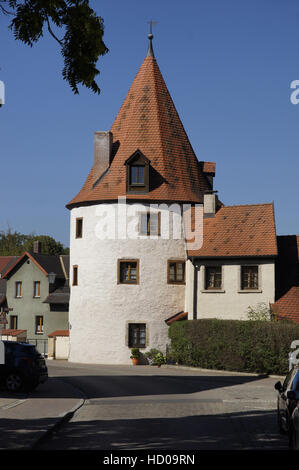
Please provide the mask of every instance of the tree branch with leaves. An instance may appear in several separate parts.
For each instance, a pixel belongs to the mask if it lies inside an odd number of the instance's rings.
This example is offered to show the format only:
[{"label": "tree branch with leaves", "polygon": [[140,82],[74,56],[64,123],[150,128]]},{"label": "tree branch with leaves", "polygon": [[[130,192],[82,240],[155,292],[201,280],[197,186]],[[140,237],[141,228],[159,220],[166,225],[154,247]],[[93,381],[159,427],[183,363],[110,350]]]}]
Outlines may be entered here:
[{"label": "tree branch with leaves", "polygon": [[[64,62],[62,73],[63,78],[67,81],[75,94],[79,93],[78,85],[83,85],[95,93],[100,94],[100,89],[95,79],[100,73],[96,66],[99,57],[104,55],[109,51],[103,41],[104,29],[104,22],[89,5],[89,0],[0,0],[0,13],[12,17],[9,27],[13,32],[15,38],[32,47],[43,35],[45,28],[59,45]],[[56,29],[61,32],[61,39],[56,33]]]}]

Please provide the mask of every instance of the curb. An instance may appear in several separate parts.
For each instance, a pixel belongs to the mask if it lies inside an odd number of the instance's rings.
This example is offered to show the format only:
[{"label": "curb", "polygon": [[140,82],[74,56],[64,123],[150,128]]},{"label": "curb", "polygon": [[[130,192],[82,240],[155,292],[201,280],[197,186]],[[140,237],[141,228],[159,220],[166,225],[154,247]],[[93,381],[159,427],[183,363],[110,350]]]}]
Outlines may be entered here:
[{"label": "curb", "polygon": [[191,370],[196,371],[217,373],[243,376],[250,376],[275,378],[282,379],[280,378],[285,378],[285,376],[277,375],[271,375],[259,373],[242,372],[232,371],[213,369],[207,369],[189,366],[166,364],[168,365],[163,365],[162,368],[166,368],[182,370]]},{"label": "curb", "polygon": [[43,432],[43,434],[35,440],[35,441],[30,447],[29,445],[29,450],[38,450],[39,446],[49,438],[62,427],[65,423],[69,422],[77,411],[85,404],[88,399],[83,391],[66,381],[60,378],[54,378],[57,380],[66,383],[79,393],[81,396],[79,403],[69,410],[61,415],[57,417],[57,421],[50,428]]}]

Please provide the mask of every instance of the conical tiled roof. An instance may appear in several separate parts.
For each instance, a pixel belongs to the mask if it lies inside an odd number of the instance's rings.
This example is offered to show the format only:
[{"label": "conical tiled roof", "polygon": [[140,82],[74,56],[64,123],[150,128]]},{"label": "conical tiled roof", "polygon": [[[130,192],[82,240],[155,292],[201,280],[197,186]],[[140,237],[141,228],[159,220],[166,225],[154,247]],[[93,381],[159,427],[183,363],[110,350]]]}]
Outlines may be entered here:
[{"label": "conical tiled roof", "polygon": [[[211,188],[205,175],[203,174],[162,76],[155,57],[148,55],[144,60],[112,126],[111,131],[113,135],[113,157],[109,170],[94,187],[93,168],[92,168],[82,189],[69,203],[66,207],[107,200],[115,200],[120,196],[125,196],[129,199],[140,200],[190,202],[198,203],[203,201],[203,193]],[[148,194],[126,194],[126,167],[125,163],[138,149],[149,160],[152,170]]]}]

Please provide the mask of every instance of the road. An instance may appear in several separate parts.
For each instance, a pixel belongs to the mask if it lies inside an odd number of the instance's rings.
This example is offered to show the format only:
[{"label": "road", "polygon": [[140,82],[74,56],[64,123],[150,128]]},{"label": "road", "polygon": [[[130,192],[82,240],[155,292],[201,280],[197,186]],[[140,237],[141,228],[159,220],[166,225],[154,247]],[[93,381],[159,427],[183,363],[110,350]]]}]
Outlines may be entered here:
[{"label": "road", "polygon": [[120,366],[71,364],[48,361],[49,375],[57,378],[79,389],[85,396],[84,404],[76,412],[70,421],[62,426],[53,436],[39,445],[38,449],[57,450],[149,450],[254,450],[258,449],[277,450],[286,450],[288,447],[287,438],[278,434],[276,422],[276,394],[274,388],[275,378],[217,372],[148,366]]}]

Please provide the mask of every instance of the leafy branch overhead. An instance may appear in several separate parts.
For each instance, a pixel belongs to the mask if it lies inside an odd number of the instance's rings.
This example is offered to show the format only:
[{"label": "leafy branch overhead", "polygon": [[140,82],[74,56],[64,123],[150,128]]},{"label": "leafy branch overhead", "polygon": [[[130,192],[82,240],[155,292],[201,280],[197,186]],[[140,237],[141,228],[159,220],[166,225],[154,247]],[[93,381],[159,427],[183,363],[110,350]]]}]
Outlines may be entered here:
[{"label": "leafy branch overhead", "polygon": [[106,54],[108,50],[103,41],[104,27],[103,19],[95,14],[94,10],[89,5],[89,0],[0,0],[0,12],[13,18],[10,25],[16,39],[32,47],[43,35],[45,27],[50,34],[58,43],[64,60],[64,65],[62,73],[64,79],[67,80],[75,94],[79,93],[78,88],[80,84],[90,89],[95,93],[100,93],[100,89],[95,80],[100,71],[95,67],[99,56]]}]

